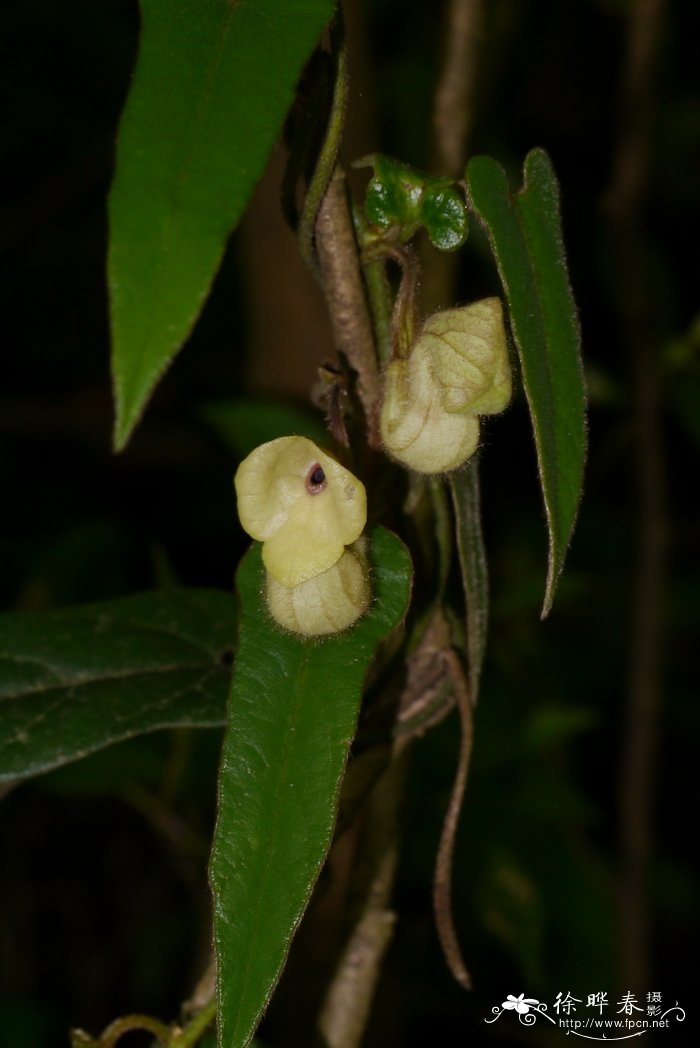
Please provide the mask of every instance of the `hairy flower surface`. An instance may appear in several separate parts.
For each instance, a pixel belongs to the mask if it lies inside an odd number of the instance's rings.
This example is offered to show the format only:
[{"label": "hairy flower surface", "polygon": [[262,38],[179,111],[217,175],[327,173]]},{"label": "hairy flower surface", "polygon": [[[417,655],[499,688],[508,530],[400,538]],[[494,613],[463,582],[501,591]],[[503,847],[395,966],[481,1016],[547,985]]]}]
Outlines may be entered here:
[{"label": "hairy flower surface", "polygon": [[497,413],[507,407],[511,394],[511,379],[502,307],[499,298],[489,298],[463,308],[438,313],[429,318],[407,356],[390,361],[385,372],[380,424],[384,445],[391,455],[413,470],[429,474],[449,471],[462,465],[475,451],[479,440],[479,415]]},{"label": "hairy flower surface", "polygon": [[324,572],[298,585],[287,587],[277,582],[270,573],[267,578],[265,596],[270,613],[278,624],[292,632],[310,636],[320,636],[341,632],[355,623],[368,608],[371,594],[367,562],[358,544],[345,551],[337,562]]},{"label": "hairy flower surface", "polygon": [[366,523],[366,495],[363,483],[305,436],[288,436],[260,445],[240,465],[235,476],[239,518],[247,534],[263,543],[262,555],[264,564],[271,577],[286,588],[296,586],[326,571],[339,561],[346,548],[359,537]]},{"label": "hairy flower surface", "polygon": [[385,446],[394,457],[417,472],[428,473],[446,472],[458,467],[471,456],[477,447],[479,436],[479,423],[475,416],[446,412],[441,388],[434,376],[430,347],[417,345],[409,360],[395,360],[389,364],[385,373],[384,397],[381,414],[381,432]]},{"label": "hairy flower surface", "polygon": [[435,374],[442,388],[442,399],[446,411],[475,414],[495,414],[504,410],[511,398],[511,376],[501,302],[497,297],[478,301],[466,307],[436,313],[426,321],[419,341],[429,348]]}]

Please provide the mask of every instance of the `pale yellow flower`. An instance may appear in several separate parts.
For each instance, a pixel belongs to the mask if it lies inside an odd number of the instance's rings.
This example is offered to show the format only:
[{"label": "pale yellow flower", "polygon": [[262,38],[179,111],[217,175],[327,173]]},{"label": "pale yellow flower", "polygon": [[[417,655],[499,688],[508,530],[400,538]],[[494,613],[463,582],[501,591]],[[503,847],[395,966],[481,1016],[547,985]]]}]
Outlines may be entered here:
[{"label": "pale yellow flower", "polygon": [[292,587],[286,587],[275,580],[270,573],[267,578],[265,594],[268,610],[277,623],[290,631],[307,636],[320,636],[341,632],[353,624],[368,608],[371,596],[368,565],[358,543],[344,552],[339,560],[326,571],[304,582]]},{"label": "pale yellow flower", "polygon": [[346,547],[358,539],[366,524],[366,495],[364,486],[356,477],[304,436],[288,436],[260,445],[240,464],[235,477],[239,517],[243,527],[253,538],[263,542],[262,556],[265,567],[274,580],[286,587],[296,586],[326,571],[339,561]]},{"label": "pale yellow flower", "polygon": [[386,368],[380,422],[383,443],[390,455],[411,469],[428,474],[450,471],[462,465],[475,452],[479,438],[479,415],[498,413],[507,406],[511,395],[511,379],[501,303],[498,298],[489,298],[459,309],[448,310],[429,317],[406,357],[392,360]]}]

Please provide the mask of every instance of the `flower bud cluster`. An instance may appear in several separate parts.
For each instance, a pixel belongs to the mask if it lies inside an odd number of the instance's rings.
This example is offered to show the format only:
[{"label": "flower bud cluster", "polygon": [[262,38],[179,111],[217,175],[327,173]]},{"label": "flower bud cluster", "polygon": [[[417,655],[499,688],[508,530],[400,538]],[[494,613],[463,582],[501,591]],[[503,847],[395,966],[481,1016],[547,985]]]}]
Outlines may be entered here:
[{"label": "flower bud cluster", "polygon": [[392,360],[386,368],[380,422],[383,443],[390,455],[412,470],[426,474],[446,472],[461,466],[475,451],[479,440],[479,415],[499,413],[505,409],[511,397],[511,378],[502,308],[499,298],[488,298],[466,307],[439,312],[430,317],[406,355]]},{"label": "flower bud cluster", "polygon": [[342,631],[354,623],[368,608],[370,601],[369,572],[361,535],[366,523],[366,493],[361,481],[306,437],[288,436],[260,445],[240,465],[234,478],[241,524],[251,537],[262,542],[262,557],[266,572],[265,597],[269,611],[277,623],[290,631],[308,636],[318,636]]}]

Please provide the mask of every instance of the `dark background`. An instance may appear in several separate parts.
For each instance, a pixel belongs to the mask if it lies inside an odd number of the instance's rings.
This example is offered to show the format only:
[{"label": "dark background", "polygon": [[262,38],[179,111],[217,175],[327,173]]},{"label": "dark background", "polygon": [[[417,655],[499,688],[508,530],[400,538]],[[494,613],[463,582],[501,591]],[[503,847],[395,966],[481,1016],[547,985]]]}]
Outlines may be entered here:
[{"label": "dark background", "polygon": [[[566,572],[550,620],[539,622],[546,561],[545,528],[522,394],[503,418],[488,424],[482,454],[484,512],[492,582],[492,626],[467,804],[461,826],[454,891],[458,927],[477,990],[468,1000],[447,973],[436,942],[430,900],[432,865],[457,753],[457,721],[451,718],[415,748],[396,905],[400,920],[377,996],[367,1045],[545,1042],[547,1030],[520,1030],[511,1015],[486,1028],[482,1019],[511,992],[553,1003],[556,994],[635,993],[642,1004],[654,989],[693,1012],[698,930],[696,879],[698,692],[694,667],[700,611],[697,450],[700,442],[700,326],[697,253],[700,186],[700,103],[693,2],[665,3],[638,109],[620,108],[629,4],[618,0],[499,0],[486,6],[470,150],[497,156],[516,181],[526,151],[546,147],[562,184],[564,225],[573,285],[579,306],[590,404],[589,452],[584,501]],[[315,367],[333,351],[320,297],[298,260],[278,207],[281,149],[237,232],[197,329],[164,380],[127,452],[112,456],[105,263],[106,207],[116,127],[136,53],[138,14],[134,1],[30,0],[4,9],[1,18],[2,117],[0,466],[3,480],[0,581],[4,610],[29,610],[119,596],[171,582],[229,588],[244,538],[237,524],[230,476],[253,439],[240,397],[255,405],[261,434],[286,404],[305,410]],[[66,1044],[69,1025],[97,1031],[120,1013],[143,1010],[174,1019],[204,963],[208,940],[206,870],[219,741],[216,731],[142,738],[16,789],[0,805],[0,1042],[4,1048],[46,1048]],[[443,4],[366,0],[348,10],[353,74],[346,157],[379,150],[421,167],[430,167],[432,99],[439,65]],[[630,968],[630,931],[619,918],[633,888],[624,858],[620,790],[629,783],[629,741],[644,716],[654,740],[653,760],[630,792],[651,798],[648,945]],[[304,1026],[318,993],[324,917],[310,916],[263,1032],[272,1045],[306,1044]],[[616,221],[610,191],[626,130],[640,118],[649,168],[632,214]],[[481,236],[475,231],[460,259],[458,302],[496,289]],[[656,707],[642,714],[635,672],[650,651],[660,652]],[[640,547],[651,520],[659,579],[640,597]],[[640,599],[659,612],[658,630],[639,640]]]}]

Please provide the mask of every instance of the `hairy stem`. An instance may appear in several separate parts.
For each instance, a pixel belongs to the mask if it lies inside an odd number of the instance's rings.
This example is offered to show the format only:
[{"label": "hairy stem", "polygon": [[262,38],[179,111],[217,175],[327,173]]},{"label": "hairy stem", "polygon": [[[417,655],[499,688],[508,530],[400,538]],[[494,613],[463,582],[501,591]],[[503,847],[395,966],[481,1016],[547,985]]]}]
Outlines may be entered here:
[{"label": "hairy stem", "polygon": [[316,246],[324,290],[329,310],[337,348],[346,358],[357,374],[357,388],[366,419],[368,442],[371,447],[379,448],[378,409],[380,386],[374,341],[365,294],[355,236],[346,193],[345,177],[337,168],[329,183],[317,217],[316,228]]},{"label": "hairy stem", "polygon": [[314,247],[314,239],[318,212],[335,169],[345,122],[348,94],[347,52],[344,39],[344,28],[342,20],[342,8],[339,9],[332,33],[332,44],[337,63],[331,107],[327,129],[306,194],[299,219],[297,232],[300,252],[310,269],[320,277]]},{"label": "hairy stem", "polygon": [[[473,738],[472,712],[477,696],[485,642],[488,609],[487,572],[481,523],[479,478],[475,461],[466,472],[450,476],[450,486],[456,519],[457,541],[467,614],[467,648],[470,684],[466,681],[459,657],[452,648],[446,648],[441,656],[451,682],[461,721],[461,736],[457,770],[439,844],[434,879],[434,904],[438,934],[449,967],[456,980],[466,989],[471,989],[471,979],[463,960],[455,929],[452,908],[452,869],[457,830],[466,788]],[[483,0],[450,0],[448,7],[443,64],[434,99],[432,167],[437,172],[456,178],[463,176],[476,105],[476,79],[483,13]],[[423,294],[425,309],[431,311],[453,301],[456,287],[456,255],[440,252],[425,269]]]},{"label": "hairy stem", "polygon": [[[380,364],[384,365],[389,361],[391,354],[392,294],[387,275],[385,259],[380,258],[364,263],[364,274],[367,288],[368,300]],[[365,242],[367,224],[360,208],[356,205],[353,209],[353,217],[357,238],[361,245]]]},{"label": "hairy stem", "polygon": [[170,1045],[171,1031],[169,1027],[149,1015],[133,1014],[118,1018],[108,1026],[97,1040],[92,1039],[82,1031],[74,1030],[71,1034],[71,1044],[76,1048],[114,1048],[122,1036],[137,1030],[145,1030],[151,1034],[166,1048]]},{"label": "hairy stem", "polygon": [[169,1044],[168,1048],[192,1048],[215,1019],[217,1008],[216,996],[214,994],[210,999],[185,1027],[176,1033]]},{"label": "hairy stem", "polygon": [[452,473],[449,480],[455,517],[456,537],[465,600],[467,648],[470,690],[472,705],[477,705],[481,672],[486,649],[489,605],[488,570],[481,520],[481,507],[478,456],[474,455],[464,470]]},{"label": "hairy stem", "polygon": [[432,475],[429,480],[429,487],[434,519],[438,552],[438,601],[443,602],[450,572],[453,541],[453,524],[443,478]]}]

